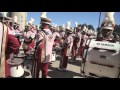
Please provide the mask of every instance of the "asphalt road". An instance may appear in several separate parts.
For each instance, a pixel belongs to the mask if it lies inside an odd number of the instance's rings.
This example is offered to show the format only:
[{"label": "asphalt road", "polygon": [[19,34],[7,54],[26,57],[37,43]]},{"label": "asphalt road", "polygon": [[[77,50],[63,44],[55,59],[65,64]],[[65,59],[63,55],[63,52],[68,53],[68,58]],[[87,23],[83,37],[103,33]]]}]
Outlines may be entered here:
[{"label": "asphalt road", "polygon": [[[59,66],[60,61],[60,57],[58,54],[55,62],[51,62],[53,63],[49,65],[48,76],[47,78],[85,78],[81,76],[80,73],[80,60],[78,60],[75,62],[74,63],[68,62],[67,71],[67,72],[57,70],[57,69]],[[26,67],[27,66],[24,67],[25,71],[24,77],[27,78],[33,78],[31,77],[30,68],[28,70]],[[41,77],[41,72],[40,75],[39,77]],[[31,65],[28,66],[31,67]]]},{"label": "asphalt road", "polygon": [[[81,76],[80,73],[80,58],[77,58],[76,62],[73,63],[69,62],[68,61],[67,72],[57,71],[59,70],[55,69],[59,67],[60,59],[61,58],[59,54],[59,52],[56,56],[56,61],[55,62],[51,62],[53,63],[49,65],[48,76],[47,78],[85,78]],[[32,78],[31,75],[30,71],[31,69],[31,64],[26,65],[30,68],[26,68],[26,66],[24,66],[24,68],[25,72],[23,77],[28,78]],[[22,49],[22,45],[20,48],[20,52],[18,53],[24,53]],[[40,72],[40,76],[41,78],[41,74]]]}]

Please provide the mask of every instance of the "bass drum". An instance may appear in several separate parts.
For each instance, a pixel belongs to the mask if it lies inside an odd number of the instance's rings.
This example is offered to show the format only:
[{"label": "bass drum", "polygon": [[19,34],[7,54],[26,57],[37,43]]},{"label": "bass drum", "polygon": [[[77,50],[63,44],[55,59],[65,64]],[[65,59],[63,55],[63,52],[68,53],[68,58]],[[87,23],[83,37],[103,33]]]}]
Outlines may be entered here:
[{"label": "bass drum", "polygon": [[12,60],[7,60],[7,62],[10,66],[10,76],[13,77],[20,77],[24,75],[23,61],[23,59],[21,58],[15,58]]},{"label": "bass drum", "polygon": [[94,39],[90,39],[92,40],[88,40],[86,44],[86,48],[87,47],[84,51],[84,53],[83,57],[81,70],[83,74],[84,73],[87,76],[92,76],[92,75],[100,77],[116,78],[118,78],[120,73],[119,67],[120,69],[120,44],[118,42],[114,43],[113,43],[106,41],[97,41]]}]

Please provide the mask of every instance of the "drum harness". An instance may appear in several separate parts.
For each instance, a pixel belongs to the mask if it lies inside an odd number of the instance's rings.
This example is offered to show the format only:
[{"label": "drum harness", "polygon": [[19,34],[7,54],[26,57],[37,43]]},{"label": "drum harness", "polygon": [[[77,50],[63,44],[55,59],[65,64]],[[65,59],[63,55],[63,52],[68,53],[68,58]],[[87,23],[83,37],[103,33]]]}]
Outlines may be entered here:
[{"label": "drum harness", "polygon": [[[37,56],[36,55],[38,46],[42,43],[43,39],[42,38],[41,40],[36,43],[36,45],[34,55],[34,60],[36,61]],[[44,39],[45,34],[46,36],[47,35],[50,34],[44,30],[40,30],[42,31],[38,34],[41,34],[42,35]],[[43,33],[44,35],[44,36],[43,35],[41,33]],[[46,51],[45,52],[46,54]],[[45,56],[45,58],[46,58],[46,57]]]}]

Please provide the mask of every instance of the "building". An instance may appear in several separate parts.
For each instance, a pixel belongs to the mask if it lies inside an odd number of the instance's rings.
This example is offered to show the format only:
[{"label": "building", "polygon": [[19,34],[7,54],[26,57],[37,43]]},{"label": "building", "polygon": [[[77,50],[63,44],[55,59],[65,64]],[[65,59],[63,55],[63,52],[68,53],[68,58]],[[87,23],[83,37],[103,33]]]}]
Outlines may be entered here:
[{"label": "building", "polygon": [[10,12],[9,11],[8,16],[14,18],[14,16],[17,16],[18,20],[17,21],[18,24],[20,24],[20,30],[24,30],[25,26],[27,22],[27,12]]}]

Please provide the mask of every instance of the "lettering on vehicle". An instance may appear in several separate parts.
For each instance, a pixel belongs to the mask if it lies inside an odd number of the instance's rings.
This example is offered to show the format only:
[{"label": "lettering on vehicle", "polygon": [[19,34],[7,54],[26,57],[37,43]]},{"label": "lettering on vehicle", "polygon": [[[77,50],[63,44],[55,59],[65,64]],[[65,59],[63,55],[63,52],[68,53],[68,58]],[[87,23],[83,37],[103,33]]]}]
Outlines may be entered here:
[{"label": "lettering on vehicle", "polygon": [[96,43],[97,45],[106,46],[114,47],[114,45],[112,44],[100,43]]}]

